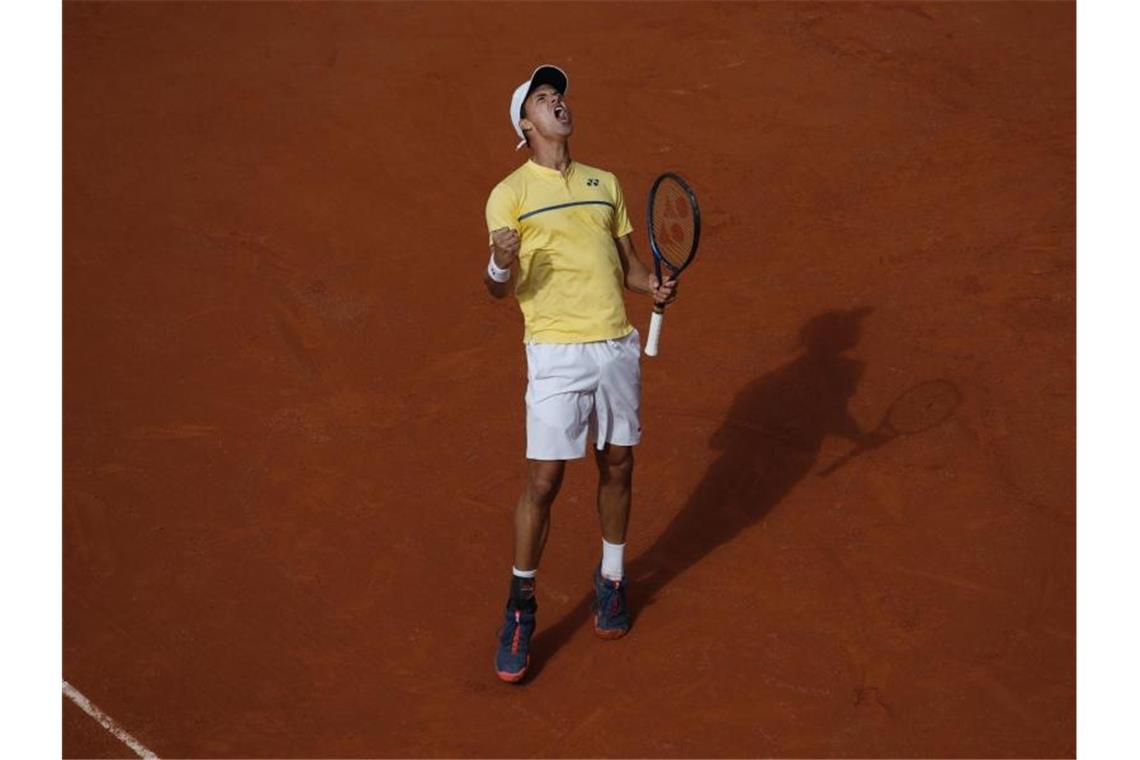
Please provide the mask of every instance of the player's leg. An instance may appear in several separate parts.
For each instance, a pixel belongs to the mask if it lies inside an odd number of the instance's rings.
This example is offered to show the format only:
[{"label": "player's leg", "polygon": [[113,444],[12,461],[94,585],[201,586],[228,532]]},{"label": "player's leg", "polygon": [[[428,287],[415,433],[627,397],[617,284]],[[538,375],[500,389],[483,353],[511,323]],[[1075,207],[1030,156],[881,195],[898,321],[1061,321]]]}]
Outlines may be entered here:
[{"label": "player's leg", "polygon": [[[629,522],[634,462],[633,447],[606,443],[603,448],[594,452],[598,471],[597,506],[603,540],[612,545],[624,545]],[[619,580],[623,570],[619,567],[607,568]]]},{"label": "player's leg", "polygon": [[599,473],[597,503],[602,535],[602,560],[594,572],[595,602],[595,633],[605,639],[619,638],[627,633],[631,624],[631,617],[625,603],[624,551],[631,510],[634,461],[633,448],[640,440],[639,406],[640,402],[639,334],[635,331],[621,340],[606,341],[597,347],[601,369],[599,386],[595,395],[596,461]]},{"label": "player's leg", "polygon": [[528,571],[537,569],[549,533],[551,508],[561,486],[565,470],[565,461],[528,460],[527,480],[522,494],[516,506],[515,516],[514,566],[517,570]]},{"label": "player's leg", "polygon": [[566,460],[584,457],[592,399],[585,391],[591,386],[591,366],[581,361],[581,350],[575,345],[533,344],[527,346],[528,371],[527,406],[527,479],[514,514],[515,541],[511,585],[496,660],[497,675],[505,681],[516,682],[523,678],[529,663],[529,642],[536,625],[537,601],[535,595],[537,570],[550,528],[550,511],[562,483]]},{"label": "player's leg", "polygon": [[526,394],[527,480],[515,512],[514,568],[518,571],[536,571],[549,531],[551,506],[561,486],[567,460],[581,458],[586,453],[588,427],[593,403],[591,392],[597,371],[580,346],[572,344],[531,344],[527,346],[528,386]]},{"label": "player's leg", "polygon": [[560,488],[565,470],[565,462],[557,460],[528,460],[527,479],[515,511],[514,562],[504,621],[496,657],[496,672],[500,679],[510,682],[518,682],[524,677],[529,663],[529,643],[536,626],[537,601],[535,597],[536,576],[543,549],[549,534],[551,508]]},{"label": "player's leg", "polygon": [[630,628],[631,618],[625,600],[626,584],[624,578],[623,557],[630,512],[634,458],[632,447],[607,444],[595,456],[599,474],[598,489],[598,511],[603,538],[602,559],[594,573],[595,603],[595,634],[604,639],[615,639],[624,636]]}]

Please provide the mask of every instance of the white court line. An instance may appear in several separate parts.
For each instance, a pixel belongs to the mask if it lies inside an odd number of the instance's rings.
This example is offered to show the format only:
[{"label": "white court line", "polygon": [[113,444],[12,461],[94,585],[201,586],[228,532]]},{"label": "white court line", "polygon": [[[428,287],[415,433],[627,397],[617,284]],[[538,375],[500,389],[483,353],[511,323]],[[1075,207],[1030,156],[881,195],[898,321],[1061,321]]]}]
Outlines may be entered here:
[{"label": "white court line", "polygon": [[157,755],[143,745],[126,731],[116,724],[114,720],[92,703],[81,693],[67,682],[63,680],[63,693],[84,711],[98,722],[113,735],[125,744],[141,758],[148,759],[157,759]]}]

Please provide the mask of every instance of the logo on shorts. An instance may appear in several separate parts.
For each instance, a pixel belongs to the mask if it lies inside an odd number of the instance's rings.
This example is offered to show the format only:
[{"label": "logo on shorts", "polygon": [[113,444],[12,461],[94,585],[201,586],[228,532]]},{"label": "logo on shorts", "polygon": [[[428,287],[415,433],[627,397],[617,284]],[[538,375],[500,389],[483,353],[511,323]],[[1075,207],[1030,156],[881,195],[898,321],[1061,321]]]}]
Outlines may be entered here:
[{"label": "logo on shorts", "polygon": [[599,184],[599,180],[595,178],[591,178],[586,181],[587,186],[598,186]]}]

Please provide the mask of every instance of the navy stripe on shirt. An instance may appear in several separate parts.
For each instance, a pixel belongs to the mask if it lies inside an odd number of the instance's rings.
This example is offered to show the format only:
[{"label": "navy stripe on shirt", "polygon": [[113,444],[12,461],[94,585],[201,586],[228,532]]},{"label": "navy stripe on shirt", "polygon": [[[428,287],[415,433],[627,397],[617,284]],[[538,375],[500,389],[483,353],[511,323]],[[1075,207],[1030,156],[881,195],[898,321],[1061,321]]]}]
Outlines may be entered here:
[{"label": "navy stripe on shirt", "polygon": [[537,209],[523,214],[517,220],[521,222],[523,220],[540,213],[576,206],[585,205],[603,205],[615,208],[613,203],[607,201],[597,200],[589,200],[585,201],[578,201],[555,205]]}]

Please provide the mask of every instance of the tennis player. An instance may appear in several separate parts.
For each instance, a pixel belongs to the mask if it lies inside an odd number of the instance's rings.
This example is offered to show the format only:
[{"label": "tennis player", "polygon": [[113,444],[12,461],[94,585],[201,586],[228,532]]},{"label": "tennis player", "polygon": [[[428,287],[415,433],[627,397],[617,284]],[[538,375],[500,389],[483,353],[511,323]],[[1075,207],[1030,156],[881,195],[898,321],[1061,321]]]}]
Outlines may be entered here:
[{"label": "tennis player", "polygon": [[626,605],[623,554],[630,511],[634,445],[640,441],[640,337],[626,316],[622,288],[651,296],[660,304],[675,298],[675,282],[660,283],[636,254],[622,191],[614,174],[571,160],[569,141],[575,123],[566,99],[567,75],[556,66],[542,65],[514,90],[508,115],[520,141],[516,148],[529,147],[531,158],[494,187],[486,205],[491,254],[483,280],[492,296],[501,300],[513,289],[523,315],[528,377],[526,396],[527,477],[514,515],[514,555],[510,589],[496,659],[498,678],[515,683],[525,677],[536,620],[536,574],[549,530],[551,507],[560,489],[567,460],[584,458],[591,439],[599,475],[597,503],[602,535],[602,559],[594,569],[595,631],[601,639],[618,639],[629,630],[631,620]]}]

